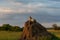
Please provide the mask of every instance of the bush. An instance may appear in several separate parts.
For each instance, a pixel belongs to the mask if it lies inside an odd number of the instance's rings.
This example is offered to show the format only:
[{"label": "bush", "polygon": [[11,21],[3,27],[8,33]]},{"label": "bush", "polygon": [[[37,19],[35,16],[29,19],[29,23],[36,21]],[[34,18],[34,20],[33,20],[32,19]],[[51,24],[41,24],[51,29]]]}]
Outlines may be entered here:
[{"label": "bush", "polygon": [[13,26],[9,24],[4,24],[0,27],[0,31],[16,31],[16,32],[18,31],[22,31],[24,29],[19,27],[20,26]]},{"label": "bush", "polygon": [[15,26],[11,28],[11,31],[22,31],[24,29],[19,27],[19,26]]},{"label": "bush", "polygon": [[3,30],[9,31],[9,29],[10,31],[12,26],[8,24],[3,24],[2,26]]}]

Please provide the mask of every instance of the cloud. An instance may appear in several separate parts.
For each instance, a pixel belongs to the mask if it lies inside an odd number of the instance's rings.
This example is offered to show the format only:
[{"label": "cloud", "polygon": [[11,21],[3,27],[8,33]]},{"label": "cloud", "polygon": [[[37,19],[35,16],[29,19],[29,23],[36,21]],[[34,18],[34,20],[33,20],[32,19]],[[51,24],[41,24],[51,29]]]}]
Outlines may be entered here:
[{"label": "cloud", "polygon": [[47,24],[46,22],[50,23],[51,22],[60,22],[60,2],[59,2],[55,0],[56,1],[52,0],[53,1],[49,0],[0,0],[0,24],[7,23],[15,25],[19,25],[24,23],[27,19],[27,17],[31,16],[37,19],[38,21],[39,22],[44,23],[45,22]]},{"label": "cloud", "polygon": [[[12,5],[14,5],[12,8],[11,7],[0,7],[0,13],[8,14],[8,13],[11,14],[11,13],[19,13],[22,14],[23,13],[24,14],[24,13],[34,13],[35,15],[36,13],[42,13],[42,12],[46,12],[47,14],[49,14],[49,15],[60,15],[59,13],[60,13],[59,9],[60,10],[60,7],[52,7],[52,6],[49,6],[50,4],[48,5],[43,3],[28,3],[28,4],[18,3],[18,2],[16,3],[15,2],[12,2]],[[14,6],[16,6],[15,8]],[[17,6],[18,5],[18,6]],[[56,14],[57,13],[57,14]]]},{"label": "cloud", "polygon": [[[59,5],[56,5],[58,4],[59,4],[60,4],[60,3],[55,2],[50,2],[49,0],[49,4],[47,1],[46,4],[44,0],[44,4],[42,1],[41,3],[41,0],[40,1],[39,0],[24,0],[26,1],[23,0],[6,0],[6,2],[10,2],[7,4],[10,4],[6,6],[9,6],[5,8],[0,8],[1,9],[0,12],[1,13],[32,13],[44,11],[48,12],[50,14],[51,13],[52,14],[56,13],[54,14],[58,13],[59,14],[60,7],[59,6]],[[27,2],[27,1],[30,2],[26,4],[22,2]],[[33,2],[31,4],[31,1],[35,1]],[[55,3],[58,3],[57,4],[55,5]],[[37,1],[38,1],[39,1],[38,3]],[[3,7],[5,7],[4,5]],[[55,11],[56,11],[56,12],[55,13]]]},{"label": "cloud", "polygon": [[11,8],[6,8],[0,7],[0,13],[9,13],[13,11],[14,10],[9,9]]},{"label": "cloud", "polygon": [[[32,12],[37,9],[38,7],[42,7],[43,5],[42,3],[38,3],[36,4],[36,3],[23,4],[23,3],[14,3],[14,2],[12,2],[12,5],[15,5],[13,6],[14,8],[11,8],[11,7],[0,7],[0,13],[29,13],[29,12]],[[14,6],[16,6],[15,8]],[[18,7],[18,8],[17,8]]]},{"label": "cloud", "polygon": [[37,20],[38,22],[43,24],[46,23],[46,24],[49,23],[60,22],[60,16],[56,16],[50,15],[47,13],[45,12],[41,12],[43,13],[35,14],[29,14],[31,13],[25,14],[27,13],[23,14],[14,13],[8,14],[4,14],[3,17],[4,15],[3,19],[1,16],[0,20],[0,24],[8,23],[13,25],[17,25],[22,26],[26,20],[27,20],[29,16],[31,16]]},{"label": "cloud", "polygon": [[12,6],[13,5],[19,6],[24,4],[23,3],[15,2],[11,2]]},{"label": "cloud", "polygon": [[[57,2],[53,2],[51,3],[50,1],[49,3],[42,3],[42,2],[38,2],[38,3],[37,2],[33,2],[33,3],[27,3],[27,4],[25,4],[21,2],[15,2],[14,0],[8,0],[9,2],[8,4],[10,4],[10,7],[7,5],[8,7],[5,7],[3,6],[3,7],[0,7],[0,13],[2,13],[3,14],[4,13],[4,14],[19,13],[19,14],[22,14],[23,13],[24,14],[25,13],[26,14],[26,13],[30,13],[30,14],[33,13],[36,14],[36,13],[39,14],[39,13],[46,12],[47,14],[49,14],[49,15],[60,15],[59,13],[60,13],[59,9],[60,10],[60,8],[59,5],[56,6],[55,3],[60,4],[60,3]],[[56,13],[58,13],[56,14]],[[34,1],[34,0],[33,0]],[[36,1],[36,0],[35,0]]]},{"label": "cloud", "polygon": [[53,1],[58,1],[59,3],[60,0],[50,0]]},{"label": "cloud", "polygon": [[24,4],[35,2],[40,2],[42,0],[12,0],[15,2],[26,3]]}]

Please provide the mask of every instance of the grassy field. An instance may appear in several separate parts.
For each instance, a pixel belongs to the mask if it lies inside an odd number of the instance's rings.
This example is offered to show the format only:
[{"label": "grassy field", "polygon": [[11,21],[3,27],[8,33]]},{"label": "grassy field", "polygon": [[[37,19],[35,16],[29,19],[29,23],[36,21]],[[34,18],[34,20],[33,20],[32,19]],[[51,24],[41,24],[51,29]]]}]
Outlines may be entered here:
[{"label": "grassy field", "polygon": [[[20,37],[22,33],[23,32],[14,32],[4,31],[0,31],[0,40],[18,40]],[[47,30],[50,32],[60,38],[60,31],[56,30],[58,31],[52,30]]]},{"label": "grassy field", "polygon": [[12,32],[4,31],[0,31],[0,40],[18,40],[20,37],[22,32]]},{"label": "grassy field", "polygon": [[60,30],[48,30],[48,32],[49,32],[60,38]]}]

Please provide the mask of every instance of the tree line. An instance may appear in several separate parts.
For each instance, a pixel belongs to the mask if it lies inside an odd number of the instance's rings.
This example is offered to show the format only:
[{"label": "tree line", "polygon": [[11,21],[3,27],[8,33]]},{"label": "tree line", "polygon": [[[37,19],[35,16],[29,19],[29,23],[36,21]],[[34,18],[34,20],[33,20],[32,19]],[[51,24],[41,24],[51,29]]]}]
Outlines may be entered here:
[{"label": "tree line", "polygon": [[56,24],[51,25],[53,26],[54,30],[60,30],[60,26],[59,26]]},{"label": "tree line", "polygon": [[0,31],[16,31],[14,32],[22,31],[24,29],[18,26],[13,26],[9,24],[2,24],[4,25],[0,26]]},{"label": "tree line", "polygon": [[[15,31],[16,32],[23,31],[23,26],[22,28],[18,26],[13,26],[9,24],[2,24],[4,25],[0,26],[0,31]],[[53,24],[52,27],[54,28],[46,28],[49,29],[60,30],[60,26],[56,25],[58,24]]]}]

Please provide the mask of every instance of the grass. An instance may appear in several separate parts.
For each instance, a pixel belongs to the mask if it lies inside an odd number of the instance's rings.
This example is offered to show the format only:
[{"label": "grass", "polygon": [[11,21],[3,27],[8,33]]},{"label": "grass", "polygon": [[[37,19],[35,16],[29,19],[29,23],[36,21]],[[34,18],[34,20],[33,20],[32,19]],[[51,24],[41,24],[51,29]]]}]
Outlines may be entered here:
[{"label": "grass", "polygon": [[[0,31],[0,40],[18,40],[20,37],[22,33],[23,32],[14,32],[4,31]],[[60,38],[60,31],[56,30],[58,31],[52,30],[47,30],[50,32],[55,35],[59,38]]]},{"label": "grass", "polygon": [[20,37],[22,32],[14,32],[4,31],[0,31],[0,40],[18,40]]},{"label": "grass", "polygon": [[53,34],[59,38],[60,38],[60,30],[49,30],[47,31]]}]

